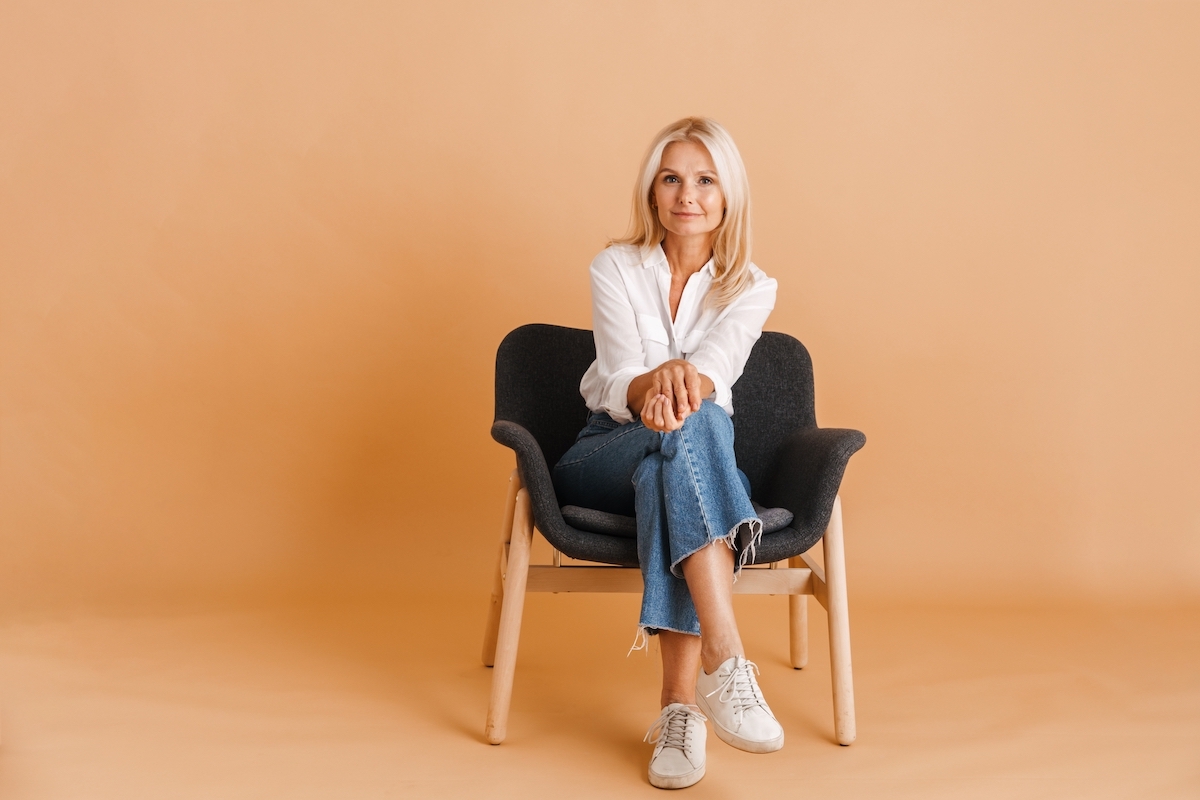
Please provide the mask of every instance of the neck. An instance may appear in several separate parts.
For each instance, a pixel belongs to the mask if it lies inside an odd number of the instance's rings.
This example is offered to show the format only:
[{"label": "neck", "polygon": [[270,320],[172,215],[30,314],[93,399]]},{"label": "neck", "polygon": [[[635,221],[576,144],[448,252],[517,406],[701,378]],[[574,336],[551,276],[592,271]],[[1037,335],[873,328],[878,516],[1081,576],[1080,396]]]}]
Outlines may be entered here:
[{"label": "neck", "polygon": [[680,237],[668,231],[662,245],[672,274],[686,277],[700,271],[712,256],[712,236],[708,234],[696,236]]}]

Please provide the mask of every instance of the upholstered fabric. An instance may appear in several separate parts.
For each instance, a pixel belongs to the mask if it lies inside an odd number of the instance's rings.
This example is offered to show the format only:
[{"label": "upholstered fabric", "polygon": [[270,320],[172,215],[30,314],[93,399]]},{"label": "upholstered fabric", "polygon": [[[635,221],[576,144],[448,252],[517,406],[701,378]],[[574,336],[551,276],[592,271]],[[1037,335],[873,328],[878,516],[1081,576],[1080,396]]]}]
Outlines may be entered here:
[{"label": "upholstered fabric", "polygon": [[[637,537],[636,518],[575,506],[568,505],[561,508],[564,519],[568,524],[580,530],[596,533],[633,538]],[[752,501],[753,506],[763,523],[763,533],[767,534],[782,530],[792,522],[794,515],[785,508],[766,508]]]},{"label": "upholstered fabric", "polygon": [[[784,333],[764,332],[752,351],[741,379],[733,386],[735,447],[738,465],[750,480],[752,499],[765,507],[784,509],[794,517],[785,527],[763,536],[753,563],[767,563],[795,556],[810,549],[823,535],[849,457],[865,444],[865,436],[856,430],[816,428],[811,361],[802,343]],[[558,504],[549,470],[569,447],[586,420],[588,411],[579,392],[579,380],[596,355],[591,331],[544,325],[525,325],[509,333],[498,348],[496,371],[496,413],[491,435],[496,441],[514,450],[521,479],[529,494],[536,526],[553,546],[570,558],[631,566],[637,566],[636,539],[627,535],[591,531],[569,524]]]}]

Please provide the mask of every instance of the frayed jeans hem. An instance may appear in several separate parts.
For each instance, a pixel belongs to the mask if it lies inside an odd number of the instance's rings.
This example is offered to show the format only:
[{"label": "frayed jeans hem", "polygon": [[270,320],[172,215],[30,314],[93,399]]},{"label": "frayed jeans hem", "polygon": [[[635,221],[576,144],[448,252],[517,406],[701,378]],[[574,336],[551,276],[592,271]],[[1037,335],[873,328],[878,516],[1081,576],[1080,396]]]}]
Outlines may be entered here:
[{"label": "frayed jeans hem", "polygon": [[[685,579],[681,566],[682,562],[706,547],[719,543],[723,543],[737,555],[734,568],[735,582],[737,575],[746,564],[753,559],[762,535],[762,520],[757,517],[748,517],[738,522],[723,536],[713,538],[675,560],[670,566],[670,571],[673,576],[680,579]],[[749,541],[743,544],[739,551],[738,540],[743,526],[748,526],[750,531]]]},{"label": "frayed jeans hem", "polygon": [[636,651],[648,650],[649,641],[649,637],[656,636],[662,632],[670,632],[699,638],[702,634],[698,631],[686,631],[664,626],[655,626],[639,625],[636,632],[633,644],[627,653],[627,657]]}]

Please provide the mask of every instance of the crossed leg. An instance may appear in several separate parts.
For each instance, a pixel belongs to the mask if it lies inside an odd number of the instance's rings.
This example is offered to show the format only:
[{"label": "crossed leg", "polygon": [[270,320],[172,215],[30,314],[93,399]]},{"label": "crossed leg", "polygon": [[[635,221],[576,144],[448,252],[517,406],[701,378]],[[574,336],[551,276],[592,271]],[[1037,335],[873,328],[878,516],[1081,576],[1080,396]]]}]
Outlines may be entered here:
[{"label": "crossed leg", "polygon": [[659,632],[663,672],[661,700],[662,708],[672,703],[696,705],[695,686],[697,671],[701,665],[709,674],[730,657],[744,653],[733,610],[732,594],[734,551],[722,542],[715,542],[690,555],[681,565],[703,632],[701,637],[664,630]]}]

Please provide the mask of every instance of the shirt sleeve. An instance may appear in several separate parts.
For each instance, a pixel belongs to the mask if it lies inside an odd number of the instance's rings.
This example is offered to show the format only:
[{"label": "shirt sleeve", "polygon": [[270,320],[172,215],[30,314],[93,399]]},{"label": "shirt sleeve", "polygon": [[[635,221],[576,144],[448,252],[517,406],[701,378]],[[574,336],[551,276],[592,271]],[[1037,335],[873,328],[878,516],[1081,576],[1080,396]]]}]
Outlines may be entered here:
[{"label": "shirt sleeve", "polygon": [[636,321],[636,314],[613,254],[606,250],[594,259],[590,271],[593,311],[593,329],[597,355],[596,376],[600,383],[600,407],[615,420],[622,423],[632,421],[633,416],[628,407],[628,387],[632,380],[646,371],[645,356]]},{"label": "shirt sleeve", "polygon": [[701,374],[707,375],[714,383],[713,401],[728,410],[732,406],[732,387],[740,377],[754,345],[761,335],[765,323],[775,304],[777,281],[768,277],[755,267],[750,266],[756,278],[753,285],[724,309],[716,324],[708,333],[695,352],[689,356],[689,360]]}]

